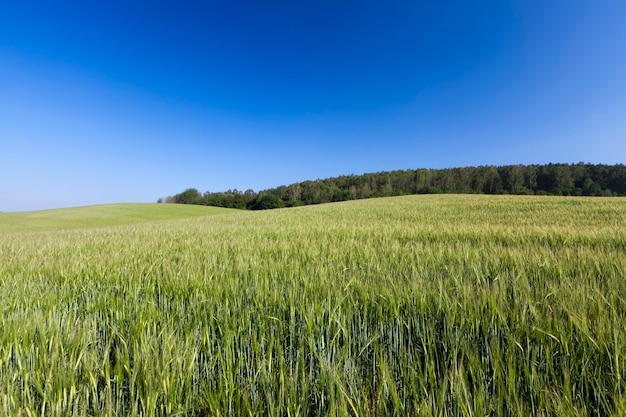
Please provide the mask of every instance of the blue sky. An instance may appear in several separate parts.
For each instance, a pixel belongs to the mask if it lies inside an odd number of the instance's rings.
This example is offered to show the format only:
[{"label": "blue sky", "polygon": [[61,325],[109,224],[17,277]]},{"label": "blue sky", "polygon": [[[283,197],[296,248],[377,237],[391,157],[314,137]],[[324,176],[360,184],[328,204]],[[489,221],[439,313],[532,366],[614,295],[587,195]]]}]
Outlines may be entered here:
[{"label": "blue sky", "polygon": [[407,1],[158,1],[42,2],[26,1],[0,3],[0,211],[30,210],[116,202],[150,202],[193,186],[201,191],[256,190],[317,178],[397,169],[560,162],[626,163],[626,4],[623,0]]}]

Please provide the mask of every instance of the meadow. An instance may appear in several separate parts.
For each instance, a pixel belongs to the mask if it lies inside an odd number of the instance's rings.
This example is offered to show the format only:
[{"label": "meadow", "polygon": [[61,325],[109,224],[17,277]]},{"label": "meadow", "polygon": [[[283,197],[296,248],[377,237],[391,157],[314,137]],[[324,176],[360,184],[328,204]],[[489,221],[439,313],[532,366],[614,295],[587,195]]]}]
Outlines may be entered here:
[{"label": "meadow", "polygon": [[424,195],[375,199],[257,212],[192,207],[195,213],[179,214],[190,206],[142,205],[143,215],[133,216],[133,206],[125,206],[127,222],[117,216],[91,215],[82,224],[70,221],[83,210],[59,217],[56,211],[41,214],[35,223],[22,218],[33,213],[0,214],[0,416],[236,416],[240,415],[339,416],[626,416],[626,199],[596,198],[462,195]]}]

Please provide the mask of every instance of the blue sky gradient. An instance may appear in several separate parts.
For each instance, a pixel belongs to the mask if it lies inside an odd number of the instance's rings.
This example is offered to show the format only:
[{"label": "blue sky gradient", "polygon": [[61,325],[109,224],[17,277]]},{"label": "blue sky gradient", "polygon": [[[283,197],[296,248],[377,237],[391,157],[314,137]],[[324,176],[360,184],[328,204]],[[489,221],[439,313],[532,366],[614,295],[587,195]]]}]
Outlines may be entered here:
[{"label": "blue sky gradient", "polygon": [[10,2],[0,3],[0,211],[18,211],[103,203],[153,201],[193,186],[202,191],[262,189],[304,180],[395,169],[561,162],[626,163],[626,2],[620,0],[410,1],[364,1],[272,1],[192,2],[188,1]]}]

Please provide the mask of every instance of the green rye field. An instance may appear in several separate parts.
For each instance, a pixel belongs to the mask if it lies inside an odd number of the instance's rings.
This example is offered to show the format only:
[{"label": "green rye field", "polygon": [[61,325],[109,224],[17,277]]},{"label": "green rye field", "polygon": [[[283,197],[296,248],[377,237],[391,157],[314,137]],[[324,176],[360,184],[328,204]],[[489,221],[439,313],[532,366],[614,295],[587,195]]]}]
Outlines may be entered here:
[{"label": "green rye field", "polygon": [[233,211],[228,209],[187,205],[149,204],[126,204],[99,205],[61,209],[46,210],[18,213],[0,213],[0,232],[21,232],[62,230],[130,224],[153,221],[179,219],[227,213]]},{"label": "green rye field", "polygon": [[0,214],[0,416],[223,416],[256,415],[289,416],[626,416],[626,199],[463,195],[425,195],[376,199],[258,212],[237,211],[174,205],[136,205],[102,206],[43,212]]}]

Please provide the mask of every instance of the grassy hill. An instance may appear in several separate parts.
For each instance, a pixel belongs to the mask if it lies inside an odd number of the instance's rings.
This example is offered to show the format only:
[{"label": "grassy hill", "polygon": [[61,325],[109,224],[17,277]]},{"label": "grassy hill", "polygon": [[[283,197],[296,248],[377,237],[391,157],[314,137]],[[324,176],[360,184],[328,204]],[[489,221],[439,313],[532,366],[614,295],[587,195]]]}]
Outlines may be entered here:
[{"label": "grassy hill", "polygon": [[[258,212],[235,211],[223,216],[206,216],[220,211],[190,206],[118,206],[120,219],[144,222],[113,227],[61,230],[58,215],[42,219],[43,225],[57,230],[0,234],[0,416],[95,416],[236,416],[240,415],[363,416],[626,416],[626,201],[622,198],[581,198],[463,195],[425,195],[363,200]],[[84,208],[66,212],[72,228]],[[152,222],[155,213],[177,219]],[[96,216],[103,225],[114,221]]]},{"label": "grassy hill", "polygon": [[205,216],[228,213],[235,210],[213,207],[187,205],[126,203],[120,204],[99,205],[38,211],[11,213],[0,213],[0,232],[20,232],[86,228],[111,226],[143,222],[178,219]]}]

